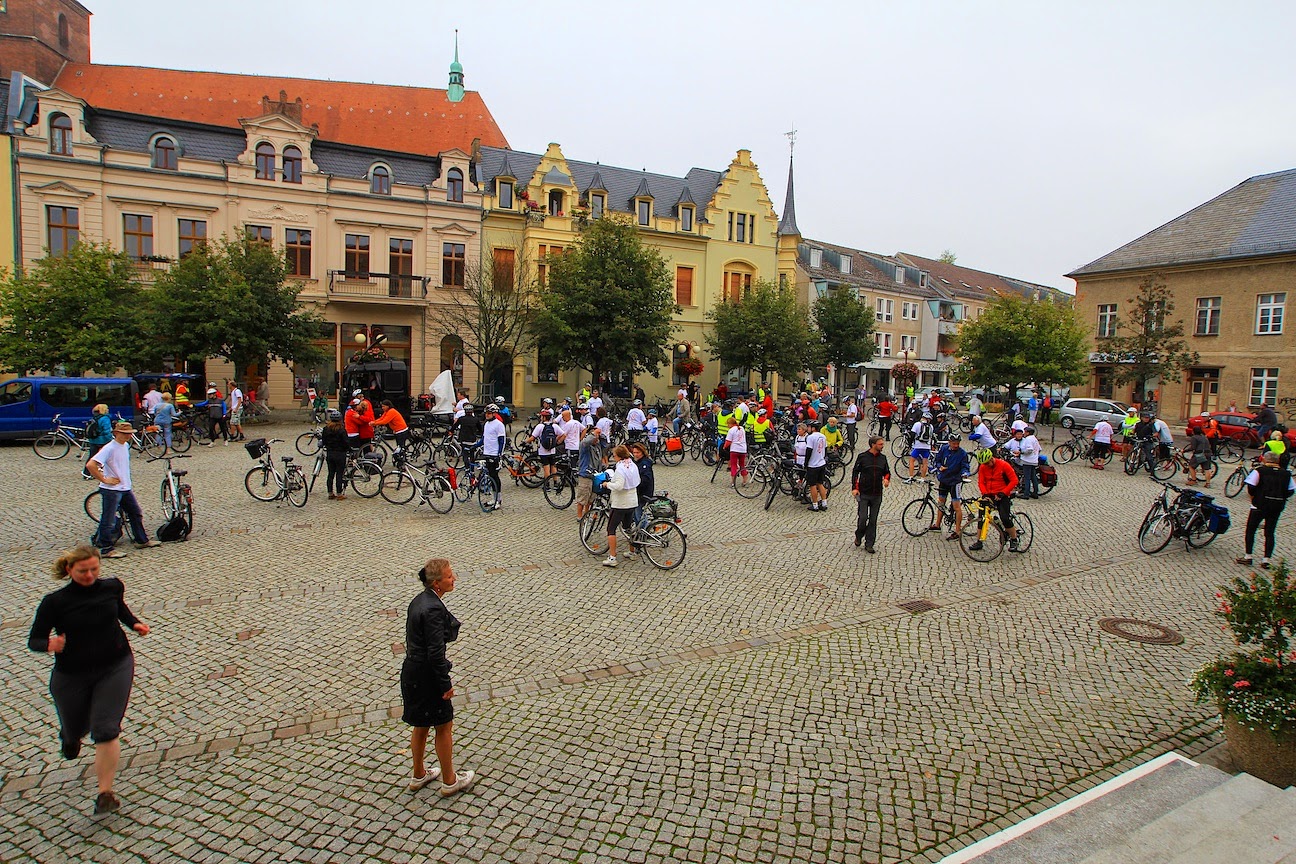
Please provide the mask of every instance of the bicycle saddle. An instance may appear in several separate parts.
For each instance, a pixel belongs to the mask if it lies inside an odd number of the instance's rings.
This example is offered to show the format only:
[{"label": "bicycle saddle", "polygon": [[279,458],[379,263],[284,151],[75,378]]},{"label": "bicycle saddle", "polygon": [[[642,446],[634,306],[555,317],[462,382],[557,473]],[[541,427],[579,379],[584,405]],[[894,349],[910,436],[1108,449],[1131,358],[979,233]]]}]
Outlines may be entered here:
[{"label": "bicycle saddle", "polygon": [[176,471],[172,472],[175,477],[181,478],[187,475],[188,471],[186,470],[182,470],[180,471]]},{"label": "bicycle saddle", "polygon": [[280,458],[282,462],[287,463],[294,461],[294,457],[288,456],[284,456]]}]

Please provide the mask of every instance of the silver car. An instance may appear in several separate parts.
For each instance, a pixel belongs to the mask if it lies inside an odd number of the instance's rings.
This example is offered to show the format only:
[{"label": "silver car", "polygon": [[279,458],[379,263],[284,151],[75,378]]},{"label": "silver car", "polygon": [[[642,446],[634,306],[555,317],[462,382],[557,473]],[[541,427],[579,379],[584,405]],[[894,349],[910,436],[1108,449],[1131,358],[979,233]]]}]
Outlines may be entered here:
[{"label": "silver car", "polygon": [[1126,414],[1129,406],[1124,403],[1108,399],[1083,397],[1068,399],[1060,410],[1060,424],[1067,429],[1078,427],[1086,429],[1091,428],[1102,419],[1106,419],[1114,428],[1118,428]]}]

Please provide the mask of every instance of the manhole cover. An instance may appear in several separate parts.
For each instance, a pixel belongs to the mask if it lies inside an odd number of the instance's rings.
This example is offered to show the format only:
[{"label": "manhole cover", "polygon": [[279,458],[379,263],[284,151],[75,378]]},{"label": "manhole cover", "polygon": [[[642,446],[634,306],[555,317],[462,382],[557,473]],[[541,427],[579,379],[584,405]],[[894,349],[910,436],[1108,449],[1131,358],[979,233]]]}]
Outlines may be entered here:
[{"label": "manhole cover", "polygon": [[917,614],[937,609],[940,606],[929,600],[921,599],[902,602],[895,605],[913,614]]},{"label": "manhole cover", "polygon": [[1178,645],[1184,641],[1183,636],[1175,631],[1158,624],[1137,619],[1108,617],[1099,619],[1098,624],[1103,631],[1128,640],[1143,643],[1165,645]]}]

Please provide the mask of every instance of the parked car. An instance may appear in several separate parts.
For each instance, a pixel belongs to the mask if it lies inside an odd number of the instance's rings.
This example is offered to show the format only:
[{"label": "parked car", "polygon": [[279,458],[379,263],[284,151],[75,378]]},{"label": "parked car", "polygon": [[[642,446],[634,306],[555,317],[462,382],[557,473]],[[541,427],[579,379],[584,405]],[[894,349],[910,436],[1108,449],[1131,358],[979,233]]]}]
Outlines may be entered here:
[{"label": "parked car", "polygon": [[[1222,436],[1251,443],[1259,443],[1252,431],[1256,415],[1251,412],[1223,412],[1210,412],[1210,418],[1217,420]],[[1205,424],[1207,418],[1198,415],[1188,419],[1187,429],[1190,434],[1195,428]],[[1284,436],[1288,447],[1296,447],[1296,429],[1288,429]]]},{"label": "parked car", "polygon": [[916,395],[915,398],[924,398],[928,397],[933,393],[937,393],[942,401],[958,404],[957,396],[950,389],[942,387],[929,387],[922,388]]},{"label": "parked car", "polygon": [[1067,400],[1060,410],[1060,422],[1063,428],[1070,429],[1077,426],[1081,428],[1091,428],[1102,419],[1106,419],[1114,428],[1120,425],[1127,412],[1129,406],[1125,403],[1112,400],[1096,398],[1075,398]]},{"label": "parked car", "polygon": [[102,403],[107,405],[113,418],[134,419],[138,399],[138,385],[130,378],[86,378],[22,377],[4,383],[0,388],[0,438],[35,438],[49,431],[53,417],[59,414],[64,425],[83,426],[90,421],[93,406]]}]

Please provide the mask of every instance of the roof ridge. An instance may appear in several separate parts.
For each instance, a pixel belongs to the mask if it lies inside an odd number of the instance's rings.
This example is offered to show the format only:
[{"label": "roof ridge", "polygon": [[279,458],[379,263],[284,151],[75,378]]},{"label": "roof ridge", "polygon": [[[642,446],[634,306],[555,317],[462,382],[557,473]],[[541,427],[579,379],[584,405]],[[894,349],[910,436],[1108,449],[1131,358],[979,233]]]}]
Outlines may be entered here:
[{"label": "roof ridge", "polygon": [[[198,69],[185,69],[170,67],[157,67],[134,64],[82,63],[67,61],[55,77],[55,83],[64,74],[75,67],[91,67],[115,69],[156,71],[225,76],[248,79],[286,81],[296,81],[351,85],[371,87],[398,88],[408,90],[428,90],[447,92],[446,88],[422,86],[416,85],[358,81],[348,79],[314,78],[295,75],[261,74]],[[465,89],[465,93],[479,92]]]}]

